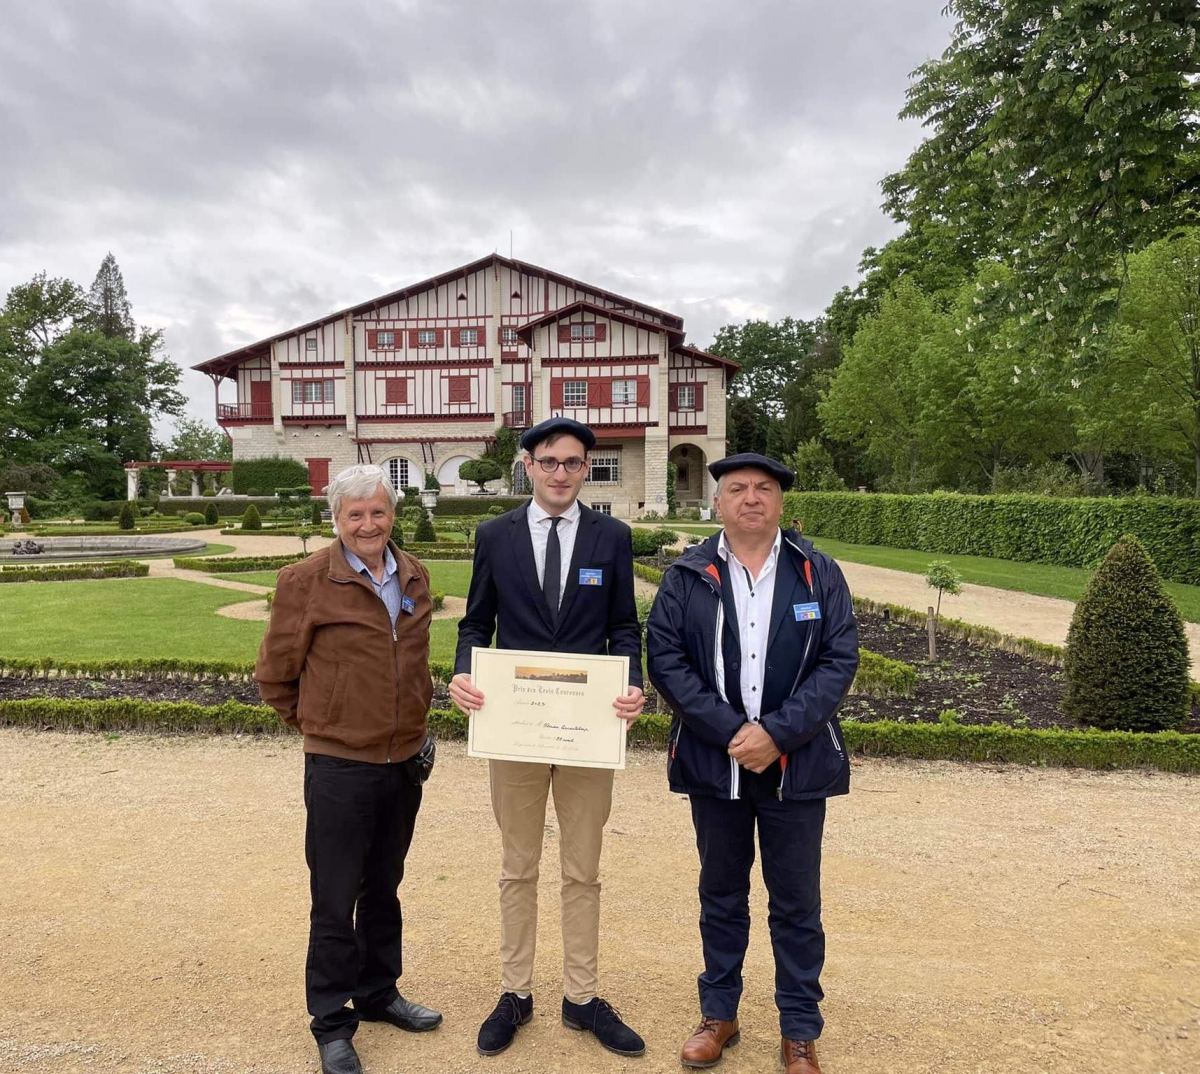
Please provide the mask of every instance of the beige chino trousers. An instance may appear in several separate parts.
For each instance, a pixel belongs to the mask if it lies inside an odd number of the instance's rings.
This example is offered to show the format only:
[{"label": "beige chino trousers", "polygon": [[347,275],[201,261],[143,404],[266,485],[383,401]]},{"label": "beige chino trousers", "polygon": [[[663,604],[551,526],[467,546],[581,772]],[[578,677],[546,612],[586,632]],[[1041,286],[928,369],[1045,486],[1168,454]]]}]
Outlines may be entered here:
[{"label": "beige chino trousers", "polygon": [[573,1003],[586,1003],[597,995],[600,898],[599,867],[604,826],[610,816],[614,773],[610,770],[493,760],[489,762],[492,805],[503,838],[500,886],[502,991],[532,992],[537,926],[537,888],[545,828],[546,802],[552,789],[559,824],[562,889],[563,995]]}]

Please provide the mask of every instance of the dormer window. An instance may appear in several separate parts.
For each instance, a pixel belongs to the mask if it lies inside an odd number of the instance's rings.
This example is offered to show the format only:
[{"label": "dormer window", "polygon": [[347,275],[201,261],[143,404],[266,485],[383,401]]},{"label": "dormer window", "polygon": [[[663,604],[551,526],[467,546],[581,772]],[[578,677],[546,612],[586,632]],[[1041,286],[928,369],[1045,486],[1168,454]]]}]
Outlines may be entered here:
[{"label": "dormer window", "polygon": [[317,338],[308,338],[305,342],[305,348],[307,352],[317,352]]},{"label": "dormer window", "polygon": [[595,341],[596,336],[596,327],[594,323],[589,323],[585,324],[571,324],[571,342]]}]

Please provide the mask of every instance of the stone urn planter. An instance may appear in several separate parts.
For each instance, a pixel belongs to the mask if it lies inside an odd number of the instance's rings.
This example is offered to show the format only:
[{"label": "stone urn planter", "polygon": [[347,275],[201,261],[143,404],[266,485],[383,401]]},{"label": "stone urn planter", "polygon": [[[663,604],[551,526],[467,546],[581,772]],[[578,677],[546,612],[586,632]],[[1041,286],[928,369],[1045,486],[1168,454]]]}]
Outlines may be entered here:
[{"label": "stone urn planter", "polygon": [[425,489],[420,492],[420,499],[422,504],[431,515],[436,508],[440,494],[440,490],[435,490]]}]

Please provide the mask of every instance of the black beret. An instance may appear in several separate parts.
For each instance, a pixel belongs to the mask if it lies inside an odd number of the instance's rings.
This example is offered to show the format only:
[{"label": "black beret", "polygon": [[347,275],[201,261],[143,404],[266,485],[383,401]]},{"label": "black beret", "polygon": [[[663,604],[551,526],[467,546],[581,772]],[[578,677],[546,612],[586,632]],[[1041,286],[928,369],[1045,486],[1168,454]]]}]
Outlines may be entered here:
[{"label": "black beret", "polygon": [[710,464],[708,468],[714,479],[718,479],[725,474],[739,469],[750,468],[761,470],[779,482],[782,491],[788,491],[794,483],[795,475],[793,471],[776,460],[757,453],[747,452],[723,458]]},{"label": "black beret", "polygon": [[595,434],[588,426],[566,417],[555,417],[546,420],[527,430],[520,438],[520,445],[526,452],[532,452],[537,445],[552,435],[566,434],[576,437],[583,444],[585,451],[589,451],[594,447],[596,440]]}]

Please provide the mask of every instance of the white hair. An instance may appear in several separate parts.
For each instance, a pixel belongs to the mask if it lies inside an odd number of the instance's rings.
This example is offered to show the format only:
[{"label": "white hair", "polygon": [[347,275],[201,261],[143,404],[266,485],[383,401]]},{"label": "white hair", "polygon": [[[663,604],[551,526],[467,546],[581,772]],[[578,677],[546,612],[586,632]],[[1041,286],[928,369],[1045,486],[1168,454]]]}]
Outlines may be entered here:
[{"label": "white hair", "polygon": [[390,508],[394,510],[397,499],[397,493],[388,480],[381,467],[369,464],[357,464],[341,470],[328,485],[326,495],[331,514],[336,518],[344,499],[363,499],[371,497],[379,487],[383,487]]}]

